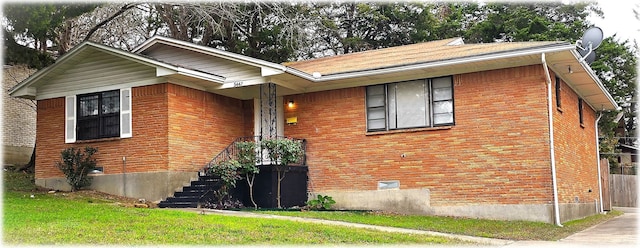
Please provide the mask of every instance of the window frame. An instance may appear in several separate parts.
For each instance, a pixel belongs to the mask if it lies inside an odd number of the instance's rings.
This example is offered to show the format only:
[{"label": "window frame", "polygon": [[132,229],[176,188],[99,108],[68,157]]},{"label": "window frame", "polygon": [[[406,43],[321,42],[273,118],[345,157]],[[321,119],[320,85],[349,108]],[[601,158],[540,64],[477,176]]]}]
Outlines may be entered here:
[{"label": "window frame", "polygon": [[555,86],[555,91],[556,107],[559,109],[563,108],[562,107],[561,95],[562,87],[562,81],[559,76],[556,75],[555,78],[556,85]]},{"label": "window frame", "polygon": [[[120,105],[121,99],[120,90],[109,90],[111,91],[106,91],[77,95],[76,99],[78,108],[78,112],[76,114],[76,136],[77,140],[91,140],[96,139],[120,137],[120,115],[121,110]],[[87,115],[83,116],[82,102],[92,97],[97,97],[96,114],[94,115]],[[117,103],[117,111],[111,111],[105,112],[104,108],[107,103],[108,99]],[[88,128],[87,126],[92,124],[97,126],[97,132],[94,134],[88,134],[87,131],[82,131],[83,128]],[[115,92],[116,96],[108,96],[108,94],[114,94]],[[106,123],[108,122],[116,123],[110,125]],[[117,132],[116,132],[112,129],[117,129]]]},{"label": "window frame", "polygon": [[584,105],[584,100],[581,98],[579,98],[578,101],[578,106],[579,122],[582,127],[584,127],[584,111],[583,113]]},{"label": "window frame", "polygon": [[[420,128],[431,128],[447,126],[455,126],[455,104],[454,81],[453,75],[448,76],[402,81],[366,86],[365,89],[365,107],[366,129],[367,132],[379,132],[401,130],[406,130]],[[395,116],[391,116],[390,105],[389,87],[404,83],[414,83],[417,81],[423,81],[425,86],[425,99],[426,107],[425,112],[426,120],[425,118],[426,125],[422,126],[402,127],[398,127],[398,122],[395,128],[391,128],[390,118],[397,118],[397,111]],[[382,107],[384,110],[384,128],[371,128],[370,122],[372,119],[370,118],[372,108],[370,102],[371,95],[369,90],[374,87],[383,87],[383,92],[384,104]],[[442,78],[449,78],[449,89],[451,89],[450,99],[446,99],[434,100],[434,90],[433,81]],[[434,105],[439,102],[451,102],[451,122],[441,123],[436,124],[435,119],[436,114],[434,109]],[[375,108],[379,108],[381,107],[376,105]],[[395,105],[397,109],[397,102]]]},{"label": "window frame", "polygon": [[[108,90],[99,92],[85,93],[77,95],[71,95],[65,96],[65,116],[64,133],[65,143],[75,143],[79,141],[84,142],[94,140],[117,138],[129,138],[133,137],[132,133],[132,96],[132,92],[131,88],[120,88],[122,89]],[[81,101],[88,96],[97,95],[101,95],[105,93],[114,93],[118,92],[117,99],[111,98],[111,103],[116,103],[118,105],[118,111],[108,111],[107,115],[111,118],[109,125],[112,129],[112,133],[106,135],[104,131],[98,130],[97,135],[89,136],[82,134],[78,135],[83,127],[82,122],[92,119],[97,119],[98,125],[104,125],[104,122],[107,118],[80,116]],[[97,106],[99,114],[103,104],[102,104],[99,100]]]}]

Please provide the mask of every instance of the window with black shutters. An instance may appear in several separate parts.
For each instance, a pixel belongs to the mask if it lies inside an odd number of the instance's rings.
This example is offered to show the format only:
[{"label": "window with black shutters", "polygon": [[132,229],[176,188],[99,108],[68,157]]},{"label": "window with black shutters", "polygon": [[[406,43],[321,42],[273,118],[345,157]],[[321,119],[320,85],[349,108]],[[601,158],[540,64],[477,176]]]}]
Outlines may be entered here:
[{"label": "window with black shutters", "polygon": [[77,106],[78,106],[77,115],[77,125],[76,127],[78,140],[87,140],[103,138],[120,137],[120,90],[110,91],[80,95],[78,95]]}]

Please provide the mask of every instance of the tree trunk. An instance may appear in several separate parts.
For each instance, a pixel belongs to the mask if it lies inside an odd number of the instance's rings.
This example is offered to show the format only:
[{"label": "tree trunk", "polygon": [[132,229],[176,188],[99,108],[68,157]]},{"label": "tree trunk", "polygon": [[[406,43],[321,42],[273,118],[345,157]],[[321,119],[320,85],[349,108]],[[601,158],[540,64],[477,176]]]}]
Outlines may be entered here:
[{"label": "tree trunk", "polygon": [[15,169],[15,171],[22,171],[26,173],[34,173],[35,171],[35,166],[36,148],[34,144],[34,148],[33,150],[29,161],[27,164],[23,165],[20,167]]}]

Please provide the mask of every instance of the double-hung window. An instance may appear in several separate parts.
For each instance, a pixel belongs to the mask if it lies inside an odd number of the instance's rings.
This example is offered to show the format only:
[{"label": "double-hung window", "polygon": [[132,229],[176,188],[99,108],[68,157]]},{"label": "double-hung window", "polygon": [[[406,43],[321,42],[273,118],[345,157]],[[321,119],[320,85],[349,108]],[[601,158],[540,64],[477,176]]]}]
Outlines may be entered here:
[{"label": "double-hung window", "polygon": [[453,91],[452,76],[426,79],[425,79],[368,86],[366,90],[367,122],[367,131],[381,131],[411,128],[430,127],[450,125],[454,125]]},{"label": "double-hung window", "polygon": [[119,125],[120,121],[120,106],[119,102],[120,94],[119,90],[96,93],[82,95],[78,95],[77,132],[77,140],[86,140],[102,138],[119,137],[120,135],[120,129]]},{"label": "double-hung window", "polygon": [[131,99],[130,95],[131,89],[124,89],[69,96],[66,97],[66,128],[65,139],[67,143],[72,143],[78,140],[91,140],[95,139],[119,137],[124,138],[131,137]]}]

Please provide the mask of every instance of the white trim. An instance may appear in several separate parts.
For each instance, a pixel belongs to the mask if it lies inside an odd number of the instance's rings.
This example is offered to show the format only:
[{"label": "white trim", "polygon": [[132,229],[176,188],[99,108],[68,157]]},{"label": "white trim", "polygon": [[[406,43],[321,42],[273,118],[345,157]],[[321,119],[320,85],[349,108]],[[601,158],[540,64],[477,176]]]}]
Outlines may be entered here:
[{"label": "white trim", "polygon": [[603,196],[601,172],[601,166],[600,159],[601,161],[600,153],[599,148],[600,150],[599,143],[599,127],[598,123],[602,116],[602,113],[600,113],[594,124],[595,128],[595,142],[596,146],[597,166],[597,171],[599,195],[599,200],[600,204],[598,209],[600,213],[604,212],[603,200]]},{"label": "white trim", "polygon": [[[65,135],[65,143],[75,143],[77,135],[76,131],[77,121],[76,123],[77,110],[76,95],[65,96],[65,131],[64,129]],[[70,111],[69,107],[73,107]]]},{"label": "white trim", "polygon": [[551,167],[554,204],[553,203],[554,211],[554,218],[556,226],[562,227],[560,219],[559,203],[558,196],[557,176],[556,169],[555,149],[554,138],[553,107],[552,87],[552,82],[546,60],[546,55],[542,52],[541,57],[543,68],[545,72],[546,78],[545,77],[547,88],[548,117],[549,131],[549,139]]},{"label": "white trim", "polygon": [[[132,113],[132,92],[131,88],[124,88],[120,90],[120,138],[132,138],[132,118],[133,120]],[[124,129],[124,123],[128,125],[128,133]],[[128,109],[125,109],[124,106],[128,106]],[[128,120],[127,123],[125,123],[125,120]],[[125,92],[129,92],[126,95]]]}]

